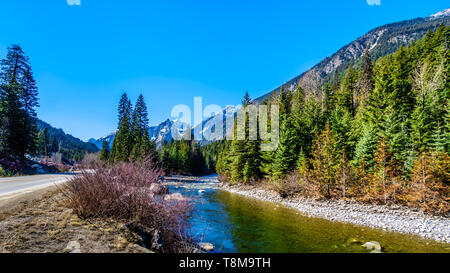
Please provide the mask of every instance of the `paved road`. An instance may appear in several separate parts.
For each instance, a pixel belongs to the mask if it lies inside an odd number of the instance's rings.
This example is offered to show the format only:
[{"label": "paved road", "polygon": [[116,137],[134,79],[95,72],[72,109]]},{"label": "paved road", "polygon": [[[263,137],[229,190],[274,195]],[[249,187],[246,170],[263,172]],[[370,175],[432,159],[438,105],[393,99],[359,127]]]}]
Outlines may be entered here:
[{"label": "paved road", "polygon": [[0,178],[0,200],[9,198],[20,194],[32,192],[37,190],[67,182],[69,179],[74,177],[74,174],[60,174],[56,175],[42,175],[26,176],[18,177]]}]

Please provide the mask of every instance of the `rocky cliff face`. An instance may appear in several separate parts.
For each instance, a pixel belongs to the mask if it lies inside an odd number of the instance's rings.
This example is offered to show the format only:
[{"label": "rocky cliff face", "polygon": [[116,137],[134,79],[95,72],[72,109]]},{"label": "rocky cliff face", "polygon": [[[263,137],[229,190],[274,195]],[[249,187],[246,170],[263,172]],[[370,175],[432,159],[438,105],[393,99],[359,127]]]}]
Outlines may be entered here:
[{"label": "rocky cliff face", "polygon": [[[336,73],[342,72],[350,65],[356,64],[363,55],[366,48],[370,50],[371,56],[376,59],[396,51],[400,46],[404,46],[423,37],[430,28],[434,32],[440,24],[450,25],[450,9],[446,9],[429,17],[410,20],[391,24],[379,27],[371,31],[347,45],[331,56],[326,58],[311,69],[284,84],[284,87],[294,91],[298,84],[308,92],[319,96],[321,92],[319,88],[321,84],[330,79]],[[274,92],[279,93],[280,87],[263,96],[256,99],[255,101],[260,102],[269,97]]]}]

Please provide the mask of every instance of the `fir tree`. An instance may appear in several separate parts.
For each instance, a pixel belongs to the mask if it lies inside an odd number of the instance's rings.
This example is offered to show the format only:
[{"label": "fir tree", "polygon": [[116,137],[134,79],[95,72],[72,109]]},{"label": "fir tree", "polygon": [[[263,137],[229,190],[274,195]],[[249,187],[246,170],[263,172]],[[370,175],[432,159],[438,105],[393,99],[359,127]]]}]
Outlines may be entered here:
[{"label": "fir tree", "polygon": [[362,58],[362,63],[361,70],[359,78],[359,90],[357,94],[356,99],[358,105],[369,97],[370,92],[371,93],[375,86],[373,71],[373,64],[371,58],[370,53],[368,48],[366,48],[364,54]]},{"label": "fir tree", "polygon": [[283,178],[290,172],[295,170],[299,155],[297,151],[298,139],[298,135],[290,119],[285,119],[282,123],[280,130],[280,140],[278,148],[275,154],[275,157],[273,165],[273,177],[277,180]]},{"label": "fir tree", "polygon": [[291,109],[292,93],[288,90],[283,87],[281,87],[280,93],[278,99],[280,122],[281,122],[289,117],[291,113]]},{"label": "fir tree", "polygon": [[38,152],[40,155],[49,156],[48,148],[49,144],[49,141],[48,132],[47,128],[43,128],[38,134]]},{"label": "fir tree", "polygon": [[325,197],[329,198],[332,194],[332,190],[333,190],[336,184],[336,174],[338,163],[338,156],[337,152],[335,148],[335,142],[333,134],[328,123],[327,123],[324,130],[317,138],[313,146],[313,156],[312,163],[314,176],[320,187],[321,194]]},{"label": "fir tree", "polygon": [[[272,167],[274,159],[275,151],[271,150],[269,151],[262,151],[260,155],[260,164],[259,171],[261,175],[268,178],[272,175]],[[272,108],[273,98],[274,100],[273,93],[271,97],[268,101],[263,102],[263,105],[267,106],[268,111],[267,112],[267,129],[266,127],[267,132],[271,132],[272,127],[271,122]],[[267,141],[263,141],[263,144],[270,144],[272,140],[265,140]]]},{"label": "fir tree", "polygon": [[366,124],[362,131],[363,131],[361,138],[359,139],[355,148],[355,154],[353,164],[361,168],[365,168],[367,172],[367,170],[372,168],[374,164],[373,158],[375,149],[379,139],[379,134],[375,127],[371,125]]},{"label": "fir tree", "polygon": [[128,161],[133,147],[133,142],[131,126],[131,118],[132,108],[131,103],[126,94],[124,93],[121,98],[120,103],[119,101],[118,116],[119,120],[118,131],[114,140],[113,145],[111,151],[110,161],[113,162]]},{"label": "fir tree", "polygon": [[[232,160],[230,170],[232,182],[247,182],[260,179],[262,176],[261,170],[262,158],[260,148],[260,141],[258,138],[258,124],[256,124],[256,128],[250,128],[249,116],[246,112],[244,121],[245,133],[244,139],[238,139],[237,124],[237,119],[235,120],[234,127],[234,132],[235,138],[232,142],[229,154]],[[242,102],[243,106],[246,107],[250,105],[251,100],[247,91]],[[250,135],[257,135],[257,140],[250,139]],[[252,131],[256,129],[256,132]]]},{"label": "fir tree", "polygon": [[346,110],[340,107],[336,107],[331,113],[329,120],[332,128],[336,143],[336,147],[340,153],[352,154],[353,152],[349,139],[351,127],[352,118],[350,113]]},{"label": "fir tree", "polygon": [[436,124],[433,109],[436,109],[436,101],[438,100],[436,92],[441,86],[442,66],[439,66],[435,69],[433,69],[427,60],[414,72],[413,76],[414,88],[416,92],[416,105],[412,115],[412,139],[417,151],[421,151],[430,148],[432,131]]},{"label": "fir tree", "polygon": [[351,65],[346,72],[341,84],[341,87],[336,95],[336,100],[338,105],[345,109],[353,115],[351,116],[355,116],[356,106],[357,106],[356,102],[357,92],[356,93],[357,87],[357,73]]},{"label": "fir tree", "polygon": [[105,161],[105,162],[109,160],[110,155],[110,151],[109,142],[105,140],[102,144],[102,148],[100,153],[99,158],[101,161]]},{"label": "fir tree", "polygon": [[375,154],[375,163],[374,170],[369,183],[369,187],[366,189],[368,194],[366,198],[371,201],[380,202],[386,204],[393,194],[395,194],[394,185],[392,181],[395,176],[396,172],[395,167],[396,165],[391,153],[390,154],[389,144],[382,137],[377,146],[377,150]]},{"label": "fir tree", "polygon": [[243,99],[241,103],[243,107],[247,106],[247,105],[251,104],[251,99],[249,94],[247,90],[246,92]]},{"label": "fir tree", "polygon": [[5,132],[2,140],[5,156],[9,156],[17,158],[24,159],[25,153],[35,153],[37,148],[37,124],[35,108],[38,107],[38,92],[28,57],[24,53],[20,46],[14,45],[8,48],[8,52],[6,58],[1,61],[0,82],[0,114],[7,122],[1,124],[1,130]]},{"label": "fir tree", "polygon": [[152,146],[149,138],[148,129],[148,124],[149,122],[147,106],[146,105],[142,93],[138,98],[132,115],[131,134],[133,141],[132,145],[133,147],[129,158],[133,161],[142,160],[149,156],[152,151]]}]

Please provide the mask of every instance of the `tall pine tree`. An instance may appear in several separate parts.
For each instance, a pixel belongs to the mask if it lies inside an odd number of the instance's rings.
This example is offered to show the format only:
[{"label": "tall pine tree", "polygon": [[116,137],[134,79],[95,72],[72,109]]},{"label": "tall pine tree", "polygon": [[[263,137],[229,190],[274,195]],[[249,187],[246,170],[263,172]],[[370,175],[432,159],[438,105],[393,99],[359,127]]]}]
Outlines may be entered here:
[{"label": "tall pine tree", "polygon": [[128,161],[130,157],[131,152],[133,145],[133,138],[131,124],[131,118],[132,108],[131,103],[126,94],[124,93],[121,98],[119,103],[118,112],[118,116],[119,120],[118,129],[111,151],[110,162]]},{"label": "tall pine tree", "polygon": [[3,155],[9,157],[23,159],[26,153],[35,153],[37,149],[37,124],[35,108],[38,107],[38,91],[29,60],[19,45],[14,45],[8,48],[8,52],[6,58],[1,61],[0,82],[0,115],[4,121],[0,126],[3,133],[1,142],[3,146]]}]

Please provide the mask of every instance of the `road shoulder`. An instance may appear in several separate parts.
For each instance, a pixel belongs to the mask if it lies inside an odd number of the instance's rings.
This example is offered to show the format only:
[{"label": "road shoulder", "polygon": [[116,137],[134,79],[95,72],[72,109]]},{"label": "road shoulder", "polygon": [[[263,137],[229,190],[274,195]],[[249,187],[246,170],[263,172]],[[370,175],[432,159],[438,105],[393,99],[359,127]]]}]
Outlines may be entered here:
[{"label": "road shoulder", "polygon": [[48,193],[57,190],[59,186],[50,186],[40,189],[29,192],[10,195],[0,196],[0,213],[5,213],[16,209],[19,207],[23,206],[25,202],[29,202],[41,199]]}]

